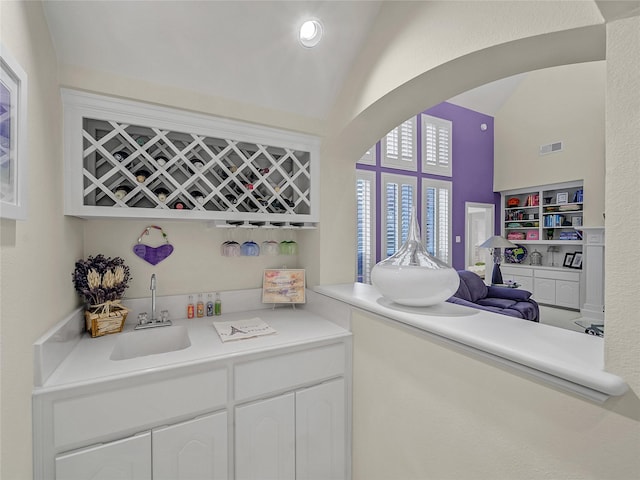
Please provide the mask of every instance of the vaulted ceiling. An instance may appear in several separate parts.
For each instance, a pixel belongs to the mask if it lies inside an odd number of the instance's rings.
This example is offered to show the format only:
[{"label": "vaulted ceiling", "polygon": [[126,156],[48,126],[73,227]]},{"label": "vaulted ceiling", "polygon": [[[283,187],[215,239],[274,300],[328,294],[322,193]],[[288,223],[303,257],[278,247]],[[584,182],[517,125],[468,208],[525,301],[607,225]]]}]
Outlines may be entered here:
[{"label": "vaulted ceiling", "polygon": [[[269,109],[321,120],[326,120],[352,64],[367,38],[383,2],[346,0],[252,1],[89,1],[45,0],[44,8],[60,64],[166,85]],[[452,102],[493,116],[523,77],[517,76],[459,95]],[[325,35],[319,46],[310,49],[302,47],[297,40],[297,31],[303,20],[316,17],[323,22]],[[596,2],[607,21],[640,10],[640,2]]]}]

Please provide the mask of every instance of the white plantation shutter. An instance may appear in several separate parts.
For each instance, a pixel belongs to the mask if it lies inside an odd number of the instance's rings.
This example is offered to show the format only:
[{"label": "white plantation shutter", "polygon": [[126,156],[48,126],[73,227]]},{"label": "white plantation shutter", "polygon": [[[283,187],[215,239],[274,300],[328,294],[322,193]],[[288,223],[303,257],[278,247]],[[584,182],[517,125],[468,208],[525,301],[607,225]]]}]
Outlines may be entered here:
[{"label": "white plantation shutter", "polygon": [[422,215],[423,219],[422,224],[422,230],[423,238],[427,251],[450,265],[452,260],[451,255],[451,182],[428,179],[423,179],[422,190]]},{"label": "white plantation shutter", "polygon": [[422,149],[422,169],[424,173],[429,173],[444,176],[452,176],[452,122],[424,114],[421,115]]},{"label": "white plantation shutter", "polygon": [[382,179],[383,191],[385,196],[384,201],[383,223],[382,228],[384,244],[383,245],[383,257],[385,258],[393,254],[402,244],[406,240],[409,228],[411,208],[414,204],[416,187],[416,178],[408,176],[388,174],[382,174]]},{"label": "white plantation shutter", "polygon": [[357,229],[356,282],[367,283],[371,283],[370,276],[371,270],[375,264],[375,249],[376,228],[375,207],[376,203],[375,192],[375,172],[358,170],[356,182],[357,212]]},{"label": "white plantation shutter", "polygon": [[412,171],[417,171],[416,140],[416,117],[412,117],[404,122],[400,125],[389,132],[381,141],[382,153],[382,165],[386,167],[402,169]]},{"label": "white plantation shutter", "polygon": [[[420,114],[420,131],[418,131],[418,117],[411,118],[389,132],[380,142],[380,163],[376,158],[376,145],[369,149],[357,163],[396,169],[397,173],[384,172],[379,168],[365,170],[362,166],[357,171],[356,193],[357,197],[357,236],[356,281],[370,283],[370,272],[376,262],[394,254],[407,238],[412,207],[421,201],[421,230],[427,251],[450,265],[452,261],[452,181],[427,179],[421,173],[433,174],[443,177],[452,177],[452,122],[427,115]],[[422,172],[417,169],[417,136],[419,132],[421,137],[422,161]],[[421,178],[422,189],[421,198],[417,197],[417,182]],[[380,239],[380,258],[376,258],[376,238]],[[376,204],[380,209],[380,216],[376,219]],[[376,181],[380,182],[378,190]]]}]

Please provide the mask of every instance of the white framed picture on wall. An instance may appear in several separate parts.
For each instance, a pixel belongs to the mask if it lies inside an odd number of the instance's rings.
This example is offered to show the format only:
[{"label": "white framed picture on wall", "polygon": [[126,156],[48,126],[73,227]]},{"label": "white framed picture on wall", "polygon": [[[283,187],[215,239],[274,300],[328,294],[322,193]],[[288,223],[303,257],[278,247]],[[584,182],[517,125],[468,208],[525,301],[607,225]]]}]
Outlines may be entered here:
[{"label": "white framed picture on wall", "polygon": [[3,43],[0,47],[0,191],[0,217],[9,219],[22,220],[27,218],[26,191],[27,159],[26,155],[27,141],[27,124],[26,120],[27,110],[27,75],[20,65]]}]

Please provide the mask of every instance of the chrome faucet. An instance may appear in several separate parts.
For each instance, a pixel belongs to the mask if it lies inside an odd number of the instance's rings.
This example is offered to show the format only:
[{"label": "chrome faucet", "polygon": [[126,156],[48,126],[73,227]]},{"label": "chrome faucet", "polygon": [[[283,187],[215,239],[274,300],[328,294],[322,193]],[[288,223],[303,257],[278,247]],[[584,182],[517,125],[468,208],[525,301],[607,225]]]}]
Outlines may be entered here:
[{"label": "chrome faucet", "polygon": [[156,275],[152,273],[150,286],[151,294],[151,318],[148,320],[148,314],[145,312],[138,314],[138,323],[134,329],[143,329],[164,326],[171,326],[172,322],[168,318],[168,311],[164,309],[161,313],[161,317],[157,319],[156,312]]},{"label": "chrome faucet", "polygon": [[155,273],[151,275],[151,282],[150,286],[151,294],[151,322],[155,322],[157,321],[156,312],[156,277]]}]

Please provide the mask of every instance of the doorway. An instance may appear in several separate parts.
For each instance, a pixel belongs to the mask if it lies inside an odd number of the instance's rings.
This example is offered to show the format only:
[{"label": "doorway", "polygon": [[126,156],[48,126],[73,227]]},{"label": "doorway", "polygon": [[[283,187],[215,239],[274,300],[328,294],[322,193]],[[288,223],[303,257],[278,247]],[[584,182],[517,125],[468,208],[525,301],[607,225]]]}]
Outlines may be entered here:
[{"label": "doorway", "polygon": [[[492,267],[492,264],[488,249],[482,249],[478,246],[494,235],[495,204],[485,203],[465,202],[465,269],[473,271],[486,278],[485,274],[487,269]],[[485,268],[483,269],[477,264],[484,264]]]}]

